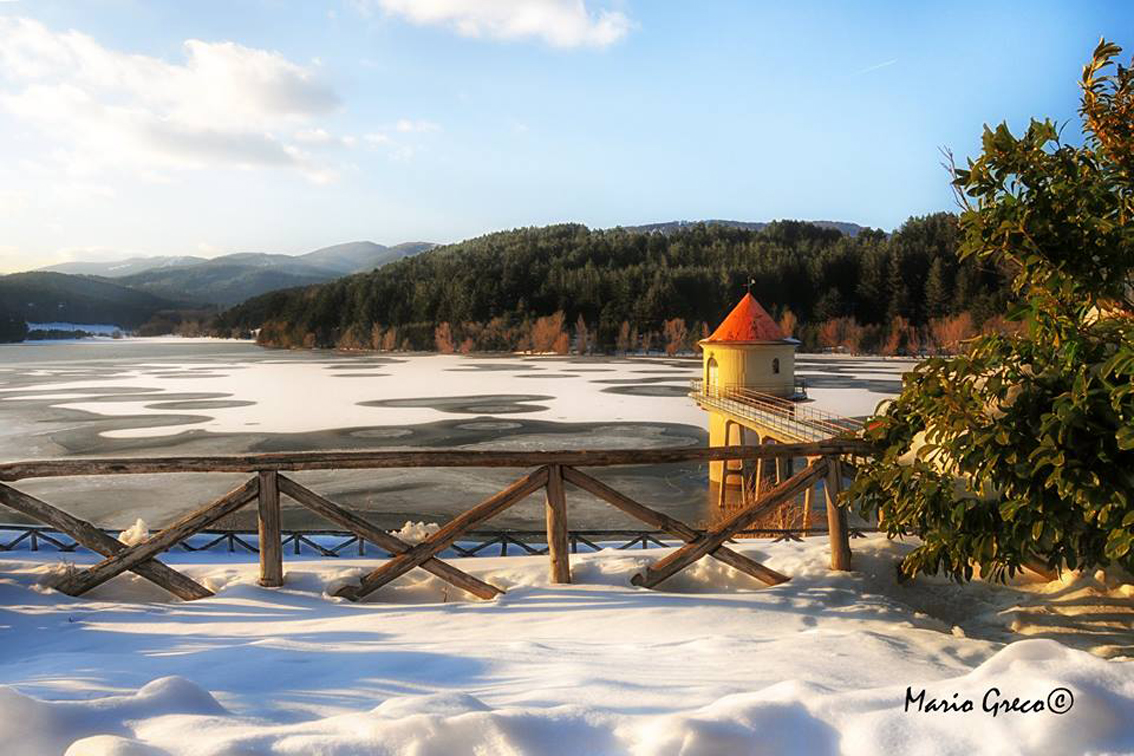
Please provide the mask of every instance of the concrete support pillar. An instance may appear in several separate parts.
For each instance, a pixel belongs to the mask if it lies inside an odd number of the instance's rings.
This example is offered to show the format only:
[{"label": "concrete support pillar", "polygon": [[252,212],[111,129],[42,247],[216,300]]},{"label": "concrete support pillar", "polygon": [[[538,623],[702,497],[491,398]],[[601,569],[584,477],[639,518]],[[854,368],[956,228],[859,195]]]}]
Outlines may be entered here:
[{"label": "concrete support pillar", "polygon": [[[811,511],[813,506],[814,494],[816,487],[814,483],[807,488],[805,492],[802,516],[802,527],[804,531],[810,530],[811,518]],[[804,459],[805,465],[810,464],[814,458],[809,457]]]},{"label": "concrete support pillar", "polygon": [[[767,460],[763,458],[757,459],[756,474],[755,497],[758,499],[761,494],[763,486],[763,480],[766,473],[766,466]],[[768,442],[768,437],[758,435],[758,443],[762,445]]]}]

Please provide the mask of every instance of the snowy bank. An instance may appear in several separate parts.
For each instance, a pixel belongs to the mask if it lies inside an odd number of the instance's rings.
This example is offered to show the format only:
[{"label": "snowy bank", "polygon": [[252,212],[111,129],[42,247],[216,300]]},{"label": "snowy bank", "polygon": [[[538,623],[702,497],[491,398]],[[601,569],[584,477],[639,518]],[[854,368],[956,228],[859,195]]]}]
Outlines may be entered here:
[{"label": "snowy bank", "polygon": [[[63,564],[45,554],[0,561],[0,626],[4,627],[0,688],[0,738],[5,754],[92,756],[264,754],[663,754],[1120,753],[1134,751],[1134,664],[1102,658],[1052,640],[1096,642],[1092,624],[1052,634],[1044,622],[1060,614],[1062,598],[1079,608],[1093,602],[1105,624],[1134,610],[1129,587],[1020,581],[1010,587],[920,579],[902,587],[894,579],[893,562],[907,547],[877,537],[855,541],[856,574],[830,573],[824,539],[795,543],[745,542],[737,548],[792,576],[790,583],[767,589],[713,560],[703,560],[656,592],[629,587],[629,576],[664,550],[601,552],[573,557],[575,585],[549,585],[545,557],[467,558],[457,565],[509,590],[491,603],[472,600],[418,570],[358,605],[327,597],[334,587],[374,566],[375,560],[289,559],[284,589],[258,588],[255,564],[240,555],[169,554],[162,557],[218,591],[216,598],[182,604],[130,575],[117,578],[80,600],[41,587]],[[1029,629],[1041,637],[1001,644]]]}]

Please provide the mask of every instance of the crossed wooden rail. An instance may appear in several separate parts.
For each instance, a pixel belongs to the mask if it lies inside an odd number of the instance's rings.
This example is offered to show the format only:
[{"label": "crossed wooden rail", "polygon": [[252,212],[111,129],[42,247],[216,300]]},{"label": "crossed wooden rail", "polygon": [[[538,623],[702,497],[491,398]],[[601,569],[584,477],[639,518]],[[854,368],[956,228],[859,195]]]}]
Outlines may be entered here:
[{"label": "crossed wooden rail", "polygon": [[[418,567],[478,597],[489,600],[504,591],[437,558],[461,536],[539,490],[545,489],[546,529],[552,582],[571,582],[565,482],[583,490],[686,544],[633,577],[633,584],[652,588],[707,555],[772,586],[789,578],[724,545],[772,509],[811,487],[824,477],[833,569],[850,569],[850,553],[845,511],[838,504],[840,456],[867,454],[866,444],[854,439],[833,439],[814,443],[724,447],[698,449],[514,452],[443,451],[324,452],[205,457],[59,460],[0,464],[0,481],[83,475],[204,472],[251,472],[256,476],[137,544],[127,546],[83,520],[7,484],[0,482],[0,504],[51,526],[106,558],[89,568],[72,572],[56,583],[56,589],[78,596],[125,572],[134,572],[187,601],[213,595],[207,588],[156,559],[179,542],[254,501],[258,510],[260,584],[274,588],[284,583],[280,509],[281,494],[393,555],[353,585],[342,587],[336,594],[355,601]],[[354,513],[282,474],[286,471],[326,469],[366,469],[420,467],[538,467],[460,515],[420,542],[412,545],[376,527]],[[709,529],[700,530],[634,500],[577,468],[695,461],[740,460],[786,457],[810,459],[809,465]]]}]

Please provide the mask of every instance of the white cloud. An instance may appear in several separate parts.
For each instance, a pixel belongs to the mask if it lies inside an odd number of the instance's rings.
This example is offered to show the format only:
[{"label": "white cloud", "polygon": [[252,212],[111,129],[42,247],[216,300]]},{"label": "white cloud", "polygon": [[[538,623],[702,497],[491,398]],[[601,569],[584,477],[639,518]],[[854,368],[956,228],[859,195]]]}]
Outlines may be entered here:
[{"label": "white cloud", "polygon": [[409,145],[399,145],[389,152],[389,158],[396,162],[407,162],[413,159],[417,153],[417,148]]},{"label": "white cloud", "polygon": [[10,272],[14,272],[21,269],[25,262],[26,256],[22,254],[18,248],[7,245],[0,245],[0,274],[4,274]]},{"label": "white cloud", "polygon": [[366,146],[383,152],[392,160],[398,162],[408,162],[424,149],[420,135],[440,131],[441,127],[437,124],[428,120],[399,119],[391,129],[363,134],[361,139]]},{"label": "white cloud", "polygon": [[404,133],[412,133],[412,131],[417,131],[421,134],[421,131],[440,131],[441,127],[436,124],[432,121],[417,121],[406,118],[398,120],[396,128]]},{"label": "white cloud", "polygon": [[23,213],[28,207],[30,203],[30,196],[27,191],[19,189],[0,189],[0,218],[7,217],[16,217]]},{"label": "white cloud", "polygon": [[854,72],[850,76],[858,76],[888,67],[898,63],[898,59],[892,59],[873,65],[869,66]]},{"label": "white cloud", "polygon": [[604,9],[593,12],[588,9],[585,0],[361,0],[356,4],[365,9],[375,5],[389,14],[399,16],[417,25],[439,25],[449,27],[465,37],[487,37],[505,40],[535,38],[558,48],[588,47],[606,47],[625,37],[632,26],[631,20],[622,12]]},{"label": "white cloud", "polygon": [[396,124],[397,131],[405,133],[418,132],[435,132],[440,130],[439,124],[424,120],[399,119]]},{"label": "white cloud", "polygon": [[321,128],[312,128],[310,129],[304,129],[296,132],[293,137],[296,141],[317,144],[325,144],[334,141],[334,139],[329,132]]},{"label": "white cloud", "polygon": [[58,262],[72,262],[76,261],[91,262],[113,262],[137,256],[144,256],[144,252],[140,250],[93,245],[95,246],[83,246],[69,247],[56,250],[54,256]]},{"label": "white cloud", "polygon": [[280,132],[317,134],[323,130],[306,126],[314,118],[338,108],[336,93],[316,78],[310,69],[291,62],[279,53],[246,47],[230,42],[185,41],[183,63],[172,63],[153,57],[107,49],[92,38],[75,31],[57,33],[35,20],[0,16],[0,106],[22,120],[35,125],[59,146],[53,157],[57,168],[72,173],[125,168],[140,176],[156,177],[171,169],[273,166],[297,169],[316,181],[326,180],[328,170],[277,136]]}]

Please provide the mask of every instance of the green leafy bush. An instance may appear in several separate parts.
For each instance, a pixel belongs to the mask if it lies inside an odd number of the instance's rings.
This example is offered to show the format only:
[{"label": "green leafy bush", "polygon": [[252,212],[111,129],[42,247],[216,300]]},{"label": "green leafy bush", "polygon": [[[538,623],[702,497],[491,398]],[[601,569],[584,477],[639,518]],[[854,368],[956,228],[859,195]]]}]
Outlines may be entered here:
[{"label": "green leafy bush", "polygon": [[868,514],[877,514],[889,535],[914,534],[923,540],[901,565],[906,574],[944,572],[957,579],[971,579],[976,564],[984,575],[998,580],[1037,560],[1052,568],[1134,567],[1134,303],[1131,284],[1134,265],[1134,76],[1115,61],[1122,49],[1103,40],[1083,72],[1082,90],[1083,145],[1065,145],[1052,121],[1034,121],[1019,138],[1004,125],[984,130],[982,155],[955,173],[954,185],[968,207],[961,217],[961,256],[1010,269],[1016,302],[1010,317],[1025,326],[1015,335],[994,334],[970,340],[960,356],[927,360],[905,378],[901,394],[869,421],[865,437],[876,445],[879,456],[863,465],[848,495]]}]

